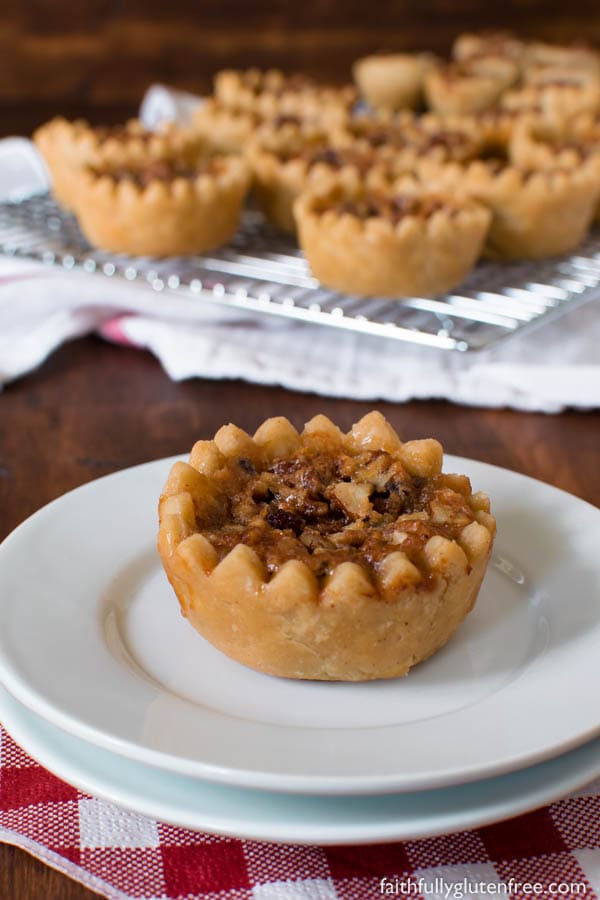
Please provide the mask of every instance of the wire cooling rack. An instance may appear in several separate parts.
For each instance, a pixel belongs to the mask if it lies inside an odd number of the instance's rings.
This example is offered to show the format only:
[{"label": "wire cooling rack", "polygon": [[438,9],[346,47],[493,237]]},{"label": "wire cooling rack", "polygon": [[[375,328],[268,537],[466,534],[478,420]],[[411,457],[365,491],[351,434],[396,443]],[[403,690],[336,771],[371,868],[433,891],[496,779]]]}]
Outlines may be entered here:
[{"label": "wire cooling rack", "polygon": [[113,255],[91,248],[81,234],[74,217],[62,211],[48,194],[39,194],[22,200],[0,203],[0,253],[42,261],[48,265],[82,271],[102,277],[145,283],[158,292],[173,292],[194,302],[205,302],[347,330],[456,351],[478,350],[575,307],[600,294],[600,230],[591,234],[574,255],[536,263],[503,264],[480,263],[457,292],[433,299],[415,297],[392,300],[353,297],[326,290],[311,275],[307,263],[293,241],[265,225],[258,213],[246,212],[241,228],[232,243],[207,256],[161,260]]}]

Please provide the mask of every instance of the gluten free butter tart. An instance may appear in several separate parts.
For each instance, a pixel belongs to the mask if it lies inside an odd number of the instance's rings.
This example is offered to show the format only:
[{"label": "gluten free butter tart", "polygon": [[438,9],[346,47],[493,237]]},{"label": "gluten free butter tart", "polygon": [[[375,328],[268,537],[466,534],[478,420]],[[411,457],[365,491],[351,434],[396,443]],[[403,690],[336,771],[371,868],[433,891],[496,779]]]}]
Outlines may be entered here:
[{"label": "gluten free butter tart", "polygon": [[442,473],[443,449],[435,439],[402,441],[385,418],[374,410],[345,433],[322,414],[309,421],[300,434],[283,416],[266,420],[252,437],[233,424],[223,426],[211,441],[197,441],[187,463],[175,462],[160,498],[158,549],[167,575],[189,622],[214,646],[243,665],[274,675],[299,679],[354,681],[399,677],[444,646],[475,604],[491,553],[495,527],[487,495],[474,492],[466,475]]}]

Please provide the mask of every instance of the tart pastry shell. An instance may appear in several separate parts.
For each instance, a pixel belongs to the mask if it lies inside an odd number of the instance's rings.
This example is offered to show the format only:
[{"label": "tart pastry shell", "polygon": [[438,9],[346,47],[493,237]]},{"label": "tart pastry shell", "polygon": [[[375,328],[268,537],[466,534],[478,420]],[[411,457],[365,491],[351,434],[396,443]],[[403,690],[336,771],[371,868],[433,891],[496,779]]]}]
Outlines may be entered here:
[{"label": "tart pastry shell", "polygon": [[109,174],[97,174],[85,169],[78,179],[76,212],[82,231],[91,244],[111,252],[145,256],[175,256],[202,253],[228,242],[238,228],[242,205],[249,186],[249,176],[246,165],[240,157],[222,157],[223,169],[218,173],[201,173],[194,178],[177,177],[170,181],[154,180],[144,187],[127,178],[115,179]]},{"label": "tart pastry shell", "polygon": [[485,161],[475,161],[464,169],[452,164],[424,170],[424,163],[420,174],[441,189],[456,190],[485,204],[493,214],[485,246],[485,255],[490,258],[503,260],[542,259],[570,252],[582,241],[593,219],[600,192],[597,160],[589,160],[577,169],[566,168],[534,171],[526,171],[509,164],[496,174]]},{"label": "tart pastry shell", "polygon": [[67,210],[75,209],[79,187],[78,174],[83,166],[115,167],[168,157],[182,150],[190,141],[190,135],[183,130],[171,127],[159,132],[149,133],[138,120],[131,120],[124,125],[120,134],[101,138],[98,133],[103,129],[95,129],[84,120],[69,121],[61,117],[57,117],[38,128],[33,135],[34,142],[44,159],[50,173],[53,193],[57,201]]},{"label": "tart pastry shell", "polygon": [[449,290],[462,282],[480,255],[490,221],[490,214],[482,205],[449,198],[446,206],[427,218],[408,215],[396,225],[383,218],[360,219],[353,215],[326,208],[321,212],[322,195],[304,194],[296,203],[295,214],[298,225],[299,241],[315,277],[328,287],[345,293],[396,298],[407,296],[432,296]]},{"label": "tart pastry shell", "polygon": [[429,69],[434,65],[435,59],[430,53],[420,54],[377,54],[358,59],[353,68],[353,74],[360,93],[374,109],[393,111],[404,109],[412,109],[418,106],[422,98],[424,78]]},{"label": "tart pastry shell", "polygon": [[324,189],[333,184],[346,184],[349,189],[360,184],[362,176],[357,166],[346,163],[337,168],[319,161],[311,165],[308,161],[300,156],[284,161],[276,153],[261,148],[260,144],[251,143],[246,156],[253,175],[253,188],[259,207],[269,222],[287,233],[296,234],[297,228],[294,212],[294,205],[302,193],[311,189]]},{"label": "tart pastry shell", "polygon": [[260,120],[256,115],[251,112],[242,110],[233,110],[213,98],[206,98],[196,108],[192,116],[192,129],[197,132],[204,143],[213,150],[220,153],[240,153],[244,150],[246,143],[252,136]]},{"label": "tart pastry shell", "polygon": [[478,70],[457,73],[453,71],[455,64],[444,67],[437,67],[428,72],[425,78],[425,95],[430,108],[441,116],[478,114],[488,109],[497,102],[504,90],[515,80],[517,69],[515,65],[508,60],[501,60],[496,67],[491,61],[489,68],[483,67]]},{"label": "tart pastry shell", "polygon": [[192,451],[190,465],[175,463],[160,500],[158,547],[165,571],[178,597],[183,615],[214,646],[242,664],[269,674],[298,679],[357,681],[404,676],[413,665],[429,657],[447,642],[474,605],[491,553],[495,524],[485,495],[472,494],[474,520],[460,531],[457,541],[433,536],[424,547],[421,572],[398,552],[385,558],[376,578],[355,562],[341,562],[325,580],[318,580],[303,562],[291,559],[270,576],[254,549],[240,542],[218,563],[214,548],[198,530],[197,513],[216,501],[210,473],[228,457],[248,456],[272,458],[291,444],[296,445],[309,430],[322,429],[346,446],[393,447],[393,452],[421,471],[439,471],[440,457],[431,447],[434,441],[401,442],[380,413],[370,413],[345,436],[323,416],[316,416],[299,436],[286,419],[268,419],[252,438],[232,425],[220,430],[214,442],[201,442],[200,452]]}]

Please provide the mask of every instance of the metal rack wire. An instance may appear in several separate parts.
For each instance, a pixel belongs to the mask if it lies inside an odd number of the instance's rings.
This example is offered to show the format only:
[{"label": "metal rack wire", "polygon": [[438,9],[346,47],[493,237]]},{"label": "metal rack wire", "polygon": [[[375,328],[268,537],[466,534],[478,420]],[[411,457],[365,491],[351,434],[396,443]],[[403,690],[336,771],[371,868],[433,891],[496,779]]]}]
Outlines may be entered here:
[{"label": "metal rack wire", "polygon": [[456,351],[477,350],[564,313],[600,294],[600,231],[592,233],[574,255],[536,263],[500,264],[486,262],[479,264],[457,292],[433,299],[415,297],[396,300],[351,297],[324,289],[312,276],[302,255],[292,240],[265,225],[258,214],[248,211],[233,242],[208,256],[160,260],[117,256],[90,248],[81,234],[74,217],[64,212],[47,193],[0,204],[0,253],[37,260],[69,270],[78,269],[97,276],[144,283],[157,292],[173,292],[194,302],[208,302],[327,326]]}]

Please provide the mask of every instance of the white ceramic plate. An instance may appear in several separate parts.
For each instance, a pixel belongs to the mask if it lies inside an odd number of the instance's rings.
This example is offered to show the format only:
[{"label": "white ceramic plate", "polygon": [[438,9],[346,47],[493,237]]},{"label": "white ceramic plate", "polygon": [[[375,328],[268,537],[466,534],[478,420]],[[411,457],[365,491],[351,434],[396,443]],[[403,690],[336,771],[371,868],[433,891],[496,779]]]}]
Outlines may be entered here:
[{"label": "white ceramic plate", "polygon": [[600,682],[600,512],[576,498],[523,476],[476,462],[448,458],[446,470],[469,473],[476,488],[490,492],[499,525],[495,562],[488,573],[477,606],[452,641],[439,653],[404,679],[358,684],[293,682],[258,674],[226,658],[208,644],[183,620],[155,552],[156,501],[172,460],[165,460],[124,471],[84,486],[39,511],[12,534],[0,548],[0,681],[28,708],[73,735],[136,760],[187,775],[243,787],[309,793],[381,793],[439,787],[506,773],[569,750],[600,733],[597,687]]},{"label": "white ceramic plate", "polygon": [[213,784],[136,763],[72,737],[34,715],[0,688],[0,720],[18,743],[43,766],[81,790],[131,810],[174,825],[223,835],[287,843],[348,844],[417,839],[486,825],[547,805],[600,777],[600,739],[543,764],[514,773],[468,785],[414,793],[360,797],[324,797],[255,791]]}]

